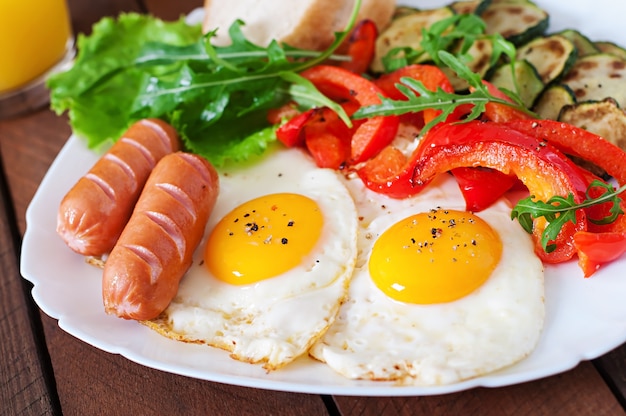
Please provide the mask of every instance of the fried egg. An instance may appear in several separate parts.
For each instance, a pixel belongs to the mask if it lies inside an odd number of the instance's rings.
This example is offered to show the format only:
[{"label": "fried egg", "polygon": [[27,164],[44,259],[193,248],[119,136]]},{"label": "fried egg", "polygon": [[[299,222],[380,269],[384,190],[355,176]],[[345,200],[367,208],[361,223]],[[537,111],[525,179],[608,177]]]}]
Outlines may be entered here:
[{"label": "fried egg", "polygon": [[482,375],[510,365],[524,358],[534,349],[543,328],[544,316],[543,266],[534,253],[531,238],[510,216],[511,207],[504,200],[477,214],[465,212],[463,199],[454,180],[444,176],[417,196],[403,200],[391,200],[367,191],[355,180],[349,184],[362,220],[359,229],[359,254],[347,301],[342,306],[336,321],[310,351],[313,357],[326,363],[337,372],[351,379],[385,380],[403,384],[426,386],[447,384]]},{"label": "fried egg", "polygon": [[233,358],[252,363],[262,363],[267,370],[278,369],[306,352],[334,321],[341,303],[345,299],[357,256],[357,215],[353,200],[336,171],[317,168],[310,158],[298,149],[269,151],[262,159],[247,165],[224,169],[220,172],[220,193],[207,227],[206,237],[195,257],[194,264],[182,280],[177,296],[162,315],[148,325],[169,337],[183,341],[203,343],[230,351]]}]

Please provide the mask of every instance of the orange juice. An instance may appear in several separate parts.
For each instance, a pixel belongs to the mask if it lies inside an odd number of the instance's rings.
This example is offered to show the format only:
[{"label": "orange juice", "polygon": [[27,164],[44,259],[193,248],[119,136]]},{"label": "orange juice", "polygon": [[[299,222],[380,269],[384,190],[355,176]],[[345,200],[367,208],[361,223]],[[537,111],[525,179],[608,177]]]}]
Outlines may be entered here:
[{"label": "orange juice", "polygon": [[65,54],[72,37],[70,21],[67,6],[65,0],[0,0],[0,94],[8,91],[17,89],[44,74],[58,62],[62,59]]}]

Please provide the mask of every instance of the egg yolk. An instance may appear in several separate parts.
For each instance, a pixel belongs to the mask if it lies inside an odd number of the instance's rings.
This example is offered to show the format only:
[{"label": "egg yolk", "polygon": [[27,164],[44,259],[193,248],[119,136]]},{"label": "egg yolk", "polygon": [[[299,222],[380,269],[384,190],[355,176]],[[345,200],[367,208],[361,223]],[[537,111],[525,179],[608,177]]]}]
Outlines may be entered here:
[{"label": "egg yolk", "polygon": [[247,202],[234,209],[217,224],[209,237],[205,250],[205,264],[214,276],[228,283],[238,285],[249,284],[281,274],[300,264],[305,256],[312,250],[320,236],[323,223],[323,216],[317,203],[311,199],[302,195],[289,193],[278,193],[264,196]]},{"label": "egg yolk", "polygon": [[502,244],[498,234],[482,219],[470,213],[459,211],[439,209],[409,217],[393,225],[380,236],[373,247],[369,262],[369,272],[376,286],[388,296],[399,301],[417,304],[429,304],[449,302],[466,296],[484,283],[498,264],[502,251]]}]

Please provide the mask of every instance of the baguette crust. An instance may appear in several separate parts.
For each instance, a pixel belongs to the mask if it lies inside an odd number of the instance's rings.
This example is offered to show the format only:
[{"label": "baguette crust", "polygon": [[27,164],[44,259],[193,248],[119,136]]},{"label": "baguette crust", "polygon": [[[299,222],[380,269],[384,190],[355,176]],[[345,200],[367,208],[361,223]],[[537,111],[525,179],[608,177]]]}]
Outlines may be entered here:
[{"label": "baguette crust", "polygon": [[[228,28],[237,19],[244,21],[245,25],[242,29],[247,38],[254,43],[265,46],[273,39],[301,49],[320,50],[328,47],[334,41],[334,33],[344,29],[348,21],[355,0],[308,0],[296,3],[291,0],[279,1],[239,0],[236,7],[220,0],[204,0],[205,17],[203,24],[204,33],[217,28],[217,35],[212,42],[217,45],[225,45],[229,43]],[[396,6],[395,0],[362,0],[359,20],[370,19],[374,21],[380,31],[388,25]]]}]

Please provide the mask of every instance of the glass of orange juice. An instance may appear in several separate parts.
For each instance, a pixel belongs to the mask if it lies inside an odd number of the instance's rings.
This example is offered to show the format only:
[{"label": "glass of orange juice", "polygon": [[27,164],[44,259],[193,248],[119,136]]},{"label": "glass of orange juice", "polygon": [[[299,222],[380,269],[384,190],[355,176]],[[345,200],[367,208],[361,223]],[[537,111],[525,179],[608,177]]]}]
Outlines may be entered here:
[{"label": "glass of orange juice", "polygon": [[49,93],[45,87],[45,80],[49,74],[62,68],[70,63],[74,55],[74,40],[66,0],[0,0],[0,118],[11,117],[43,106],[49,102]]}]

